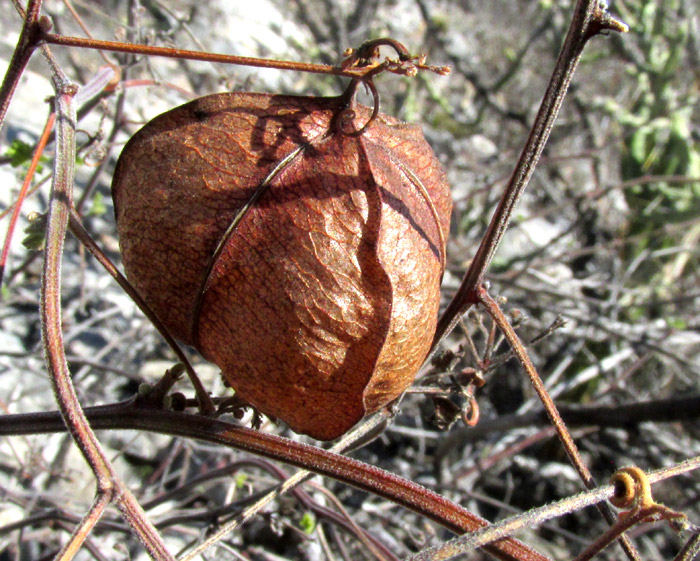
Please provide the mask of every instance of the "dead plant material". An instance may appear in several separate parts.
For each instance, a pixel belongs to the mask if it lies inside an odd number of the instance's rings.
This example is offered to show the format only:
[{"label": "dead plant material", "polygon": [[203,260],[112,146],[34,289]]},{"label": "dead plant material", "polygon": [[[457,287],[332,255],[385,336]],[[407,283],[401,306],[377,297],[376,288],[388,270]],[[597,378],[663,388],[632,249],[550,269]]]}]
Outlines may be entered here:
[{"label": "dead plant material", "polygon": [[436,324],[451,206],[446,174],[418,128],[354,103],[355,82],[344,95],[333,99],[248,93],[216,94],[199,99],[158,116],[133,137],[122,153],[113,179],[113,193],[124,264],[130,281],[178,340],[193,346],[222,369],[222,375],[238,394],[265,414],[286,421],[293,430],[326,440],[340,436],[366,415],[398,397],[412,381],[429,350]]}]

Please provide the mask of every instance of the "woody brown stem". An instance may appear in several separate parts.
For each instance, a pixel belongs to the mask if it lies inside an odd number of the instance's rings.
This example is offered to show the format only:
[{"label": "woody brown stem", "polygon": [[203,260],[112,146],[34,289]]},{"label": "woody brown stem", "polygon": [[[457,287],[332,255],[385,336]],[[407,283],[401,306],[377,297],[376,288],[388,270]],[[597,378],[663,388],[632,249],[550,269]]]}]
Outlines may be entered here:
[{"label": "woody brown stem", "polygon": [[[392,501],[434,521],[453,532],[461,534],[489,525],[487,521],[442,496],[411,481],[376,467],[345,456],[271,434],[244,428],[218,419],[144,407],[132,401],[123,403],[84,409],[93,429],[134,429],[196,439],[249,452],[333,478]],[[57,413],[37,413],[26,415],[7,415],[0,418],[0,434],[29,434],[65,431]],[[485,550],[500,559],[511,561],[545,561],[549,559],[516,539],[508,538],[486,546]]]},{"label": "woody brown stem", "polygon": [[151,556],[158,561],[170,561],[174,559],[168,552],[161,538],[131,493],[123,484],[114,471],[82,410],[68,368],[64,350],[61,311],[61,267],[62,255],[72,199],[75,159],[75,138],[76,120],[74,98],[79,88],[67,79],[49,52],[44,52],[53,71],[53,77],[56,90],[56,117],[57,125],[54,173],[47,217],[46,246],[43,270],[40,302],[42,325],[42,339],[46,355],[46,361],[51,381],[62,418],[72,437],[96,477],[97,490],[94,503],[87,515],[77,527],[60,558],[68,561],[81,545],[102,513],[106,503],[114,500],[127,521],[131,525]]},{"label": "woody brown stem", "polygon": [[[22,30],[16,47],[5,74],[0,90],[0,129],[1,129],[13,95],[21,77],[38,43],[42,32],[39,21],[39,13],[41,6],[41,0],[30,0],[24,18]],[[21,6],[17,8],[22,11]]]},{"label": "woody brown stem", "polygon": [[[585,464],[562,418],[520,339],[507,318],[494,299],[490,296],[485,288],[481,287],[477,292],[478,301],[490,315],[503,334],[510,345],[516,357],[526,372],[534,389],[544,406],[550,421],[556,432],[562,444],[569,459],[579,474],[587,489],[593,489],[596,485],[594,478]],[[622,547],[630,559],[639,559],[637,552],[626,536],[622,535],[619,539]],[[616,517],[609,505],[604,503],[599,505],[599,510],[610,526],[616,523]]]},{"label": "woody brown stem", "polygon": [[431,349],[432,354],[443,339],[452,331],[462,316],[477,300],[476,292],[479,287],[508,226],[518,202],[530,180],[549,136],[584,48],[590,38],[605,30],[624,32],[628,27],[609,16],[601,0],[579,0],[567,35],[555,65],[554,71],[525,145],[486,232],[457,292],[440,318]]}]

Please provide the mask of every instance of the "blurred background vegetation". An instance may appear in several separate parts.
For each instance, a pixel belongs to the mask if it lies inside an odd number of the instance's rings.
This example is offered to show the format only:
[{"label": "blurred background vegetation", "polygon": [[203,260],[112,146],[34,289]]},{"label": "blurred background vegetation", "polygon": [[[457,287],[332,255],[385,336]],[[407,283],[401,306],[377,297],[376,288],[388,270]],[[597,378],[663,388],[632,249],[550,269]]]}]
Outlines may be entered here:
[{"label": "blurred background vegetation", "polygon": [[[627,35],[594,38],[586,51],[545,154],[488,277],[493,294],[503,297],[524,341],[536,338],[560,318],[564,324],[528,349],[556,402],[585,412],[570,428],[600,483],[623,464],[655,469],[700,453],[698,410],[685,411],[673,422],[652,422],[653,417],[681,412],[679,399],[700,394],[700,103],[700,44],[697,0],[614,0],[610,9],[631,27]],[[382,77],[378,82],[383,111],[422,125],[451,180],[455,207],[444,287],[445,304],[455,290],[477,246],[526,137],[569,23],[573,0],[277,0],[239,1],[75,0],[71,2],[95,37],[229,53],[337,64],[344,50],[372,37],[391,36],[405,43],[412,52],[427,52],[429,63],[452,65],[452,76]],[[356,456],[432,487],[492,521],[579,491],[581,485],[546,422],[535,414],[542,409],[516,363],[497,360],[506,350],[498,338],[488,347],[490,321],[472,312],[417,381],[446,391],[446,402],[410,393],[393,427]],[[312,95],[338,95],[344,86],[339,78],[109,54],[107,59],[125,66],[125,86],[93,108],[81,122],[77,196],[86,198],[86,226],[115,260],[119,259],[110,193],[111,171],[125,140],[150,118],[196,95],[238,89]],[[276,477],[267,462],[248,463],[244,454],[150,434],[106,433],[103,440],[139,497],[165,497],[152,512],[175,551],[198,539]],[[131,397],[141,382],[154,381],[174,359],[169,350],[105,273],[70,239],[64,272],[66,345],[84,405]],[[333,482],[320,479],[308,489],[311,503],[283,499],[216,550],[217,559],[373,559],[355,535],[309,505],[336,508],[324,493],[333,492],[355,522],[372,533],[398,558],[448,537],[446,533],[398,507]],[[8,439],[0,445],[0,560],[48,558],[92,496],[92,482],[65,436]],[[0,370],[3,408],[11,413],[55,408],[42,363],[37,310],[40,261],[35,229],[29,250],[14,240],[0,305]],[[21,85],[0,141],[3,225],[46,115],[44,99],[52,94],[47,70],[37,57]],[[582,511],[519,537],[557,559],[569,558],[604,530],[597,512]],[[691,473],[654,488],[658,498],[700,523],[700,476]],[[672,559],[683,542],[664,526],[644,526],[633,533],[645,560]],[[467,401],[454,382],[468,368],[479,368],[487,384],[474,392],[482,414],[477,428],[465,428],[458,416]],[[115,514],[113,527],[96,531],[92,537],[107,559],[143,558],[143,552],[123,534]],[[105,61],[95,52],[54,48],[69,75],[84,84]],[[83,35],[64,2],[53,0],[44,3],[58,33]],[[7,63],[21,24],[9,8],[1,15],[3,60]],[[214,368],[193,357],[196,367],[216,396],[226,393]],[[45,212],[48,186],[44,184],[27,204],[27,211]],[[27,523],[23,530],[3,531],[5,525],[47,513],[52,523]],[[639,418],[627,406],[664,398]],[[236,477],[206,479],[216,468],[228,468]],[[291,436],[284,427],[268,423],[262,428]],[[40,178],[50,173],[51,145]],[[185,486],[196,476],[206,477],[196,488]],[[604,411],[618,412],[615,422]]]}]

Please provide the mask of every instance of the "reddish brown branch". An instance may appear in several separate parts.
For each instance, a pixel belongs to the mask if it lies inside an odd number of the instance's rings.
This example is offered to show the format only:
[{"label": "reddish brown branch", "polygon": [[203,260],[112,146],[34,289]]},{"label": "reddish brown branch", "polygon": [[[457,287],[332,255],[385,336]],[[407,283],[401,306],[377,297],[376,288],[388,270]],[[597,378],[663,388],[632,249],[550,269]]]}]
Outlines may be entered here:
[{"label": "reddish brown branch", "polygon": [[39,42],[41,35],[44,31],[41,27],[44,22],[40,22],[39,13],[41,6],[41,0],[30,0],[24,19],[21,33],[16,47],[5,74],[0,90],[0,129],[1,129],[12,98],[23,72]]},{"label": "reddish brown branch", "polygon": [[[273,435],[240,427],[221,420],[175,412],[143,408],[128,402],[107,406],[86,408],[85,413],[93,429],[134,429],[196,439],[242,450],[309,470],[375,494],[429,518],[448,529],[459,534],[475,530],[489,523],[440,495],[417,484],[381,469],[342,455]],[[29,434],[65,431],[57,413],[39,413],[0,417],[0,434]],[[493,543],[485,549],[499,558],[514,561],[536,560],[545,561],[546,557],[513,538]]]},{"label": "reddish brown branch", "polygon": [[97,489],[95,500],[92,507],[60,554],[60,559],[70,559],[83,542],[109,502],[114,500],[154,559],[167,561],[172,559],[156,530],[150,523],[135,499],[115,474],[84,414],[73,386],[64,351],[61,314],[60,289],[60,274],[63,248],[71,204],[75,157],[75,126],[76,120],[73,99],[77,91],[77,86],[67,81],[55,66],[54,79],[57,85],[56,108],[57,120],[57,149],[51,195],[47,220],[46,247],[43,270],[41,303],[42,335],[48,369],[62,417],[70,433],[96,477]]},{"label": "reddish brown branch", "polygon": [[[425,70],[443,75],[449,74],[450,69],[446,67],[425,65],[422,56],[411,56],[401,44],[399,61],[388,61],[382,62],[361,58],[359,62],[352,57],[340,66],[333,66],[322,64],[256,58],[171,48],[66,36],[42,32],[39,39],[44,43],[49,44],[107,51],[201,61],[264,68],[341,76],[359,79],[370,79],[379,73],[385,71],[406,75],[413,75],[419,70]],[[400,44],[393,40],[384,38],[368,42],[374,49],[374,45],[389,44],[395,48]]]},{"label": "reddish brown branch", "polygon": [[327,74],[350,77],[362,76],[366,71],[353,68],[346,69],[328,65],[307,63],[291,61],[280,61],[250,57],[246,57],[163,47],[91,39],[58,35],[45,32],[41,37],[42,41],[48,44],[73,47],[94,49],[106,51],[184,59],[265,68],[272,68],[282,70],[292,70],[312,73]]},{"label": "reddish brown branch", "polygon": [[519,200],[527,186],[538,162],[558,114],[584,48],[590,38],[604,30],[625,32],[628,27],[609,16],[600,0],[579,0],[566,38],[558,57],[552,76],[523,150],[486,232],[457,292],[440,318],[432,346],[433,352],[445,336],[452,331],[463,314],[477,301],[476,293],[507,228]]},{"label": "reddish brown branch", "polygon": [[[524,346],[509,321],[496,302],[483,287],[477,290],[478,301],[487,311],[501,331],[510,345],[514,353],[526,372],[534,389],[544,406],[548,417],[560,440],[570,461],[579,474],[587,489],[593,489],[596,485],[595,481],[579,452],[561,416],[542,381]],[[630,559],[639,559],[637,552],[625,535],[619,537],[621,545]],[[598,508],[608,524],[613,525],[616,521],[615,515],[607,503],[602,503]]]}]

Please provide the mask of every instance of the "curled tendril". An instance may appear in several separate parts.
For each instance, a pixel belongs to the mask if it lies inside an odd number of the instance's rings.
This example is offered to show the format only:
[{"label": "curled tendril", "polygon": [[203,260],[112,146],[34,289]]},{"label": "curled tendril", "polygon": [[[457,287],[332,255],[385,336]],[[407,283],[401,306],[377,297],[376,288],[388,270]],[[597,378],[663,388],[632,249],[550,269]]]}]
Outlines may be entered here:
[{"label": "curled tendril", "polygon": [[675,511],[655,501],[652,496],[650,483],[645,473],[639,468],[634,466],[622,468],[614,473],[610,480],[614,487],[614,494],[610,501],[616,507],[627,510],[621,513],[621,521],[639,518],[639,521],[667,520],[675,531],[681,531],[688,526],[687,516],[680,512]]},{"label": "curled tendril", "polygon": [[619,469],[609,478],[614,487],[614,494],[609,501],[618,508],[627,509],[620,513],[620,517],[617,523],[609,529],[608,533],[613,534],[622,532],[634,524],[641,522],[654,522],[660,520],[666,520],[673,530],[679,533],[693,526],[688,521],[688,517],[684,514],[671,509],[661,503],[657,503],[651,495],[651,486],[645,473],[636,466]]},{"label": "curled tendril", "polygon": [[353,80],[344,94],[347,100],[345,109],[341,111],[337,118],[337,126],[339,131],[347,136],[361,136],[376,118],[379,113],[379,95],[375,85],[371,80],[363,81],[364,85],[368,88],[373,97],[373,110],[367,122],[359,129],[355,131],[354,124],[354,120],[357,114],[353,108],[357,86],[360,80]]},{"label": "curled tendril", "polygon": [[412,56],[403,44],[391,38],[379,38],[366,41],[360,45],[357,49],[347,49],[344,54],[345,58],[341,64],[341,68],[360,67],[364,67],[376,65],[379,59],[379,48],[382,46],[388,46],[394,49],[398,56],[400,61],[406,61],[411,60]]},{"label": "curled tendril", "polygon": [[479,420],[480,415],[480,411],[478,403],[476,399],[473,395],[468,395],[468,401],[466,406],[462,412],[462,420],[465,425],[472,427],[477,425]]},{"label": "curled tendril", "polygon": [[651,493],[651,486],[645,473],[639,467],[626,467],[620,469],[614,473],[609,482],[614,485],[614,494],[610,501],[616,508],[635,509],[648,508],[656,504]]},{"label": "curled tendril", "polygon": [[[412,55],[402,43],[390,38],[380,38],[367,41],[356,49],[347,49],[344,54],[345,58],[341,63],[341,68],[368,68],[368,72],[363,78],[371,78],[384,71],[410,76],[415,76],[418,70],[427,70],[442,75],[450,74],[451,69],[446,66],[440,66],[426,65],[426,54]],[[387,58],[381,63],[379,49],[382,45],[393,48],[398,55],[398,59]]]},{"label": "curled tendril", "polygon": [[626,467],[620,469],[613,474],[610,480],[614,487],[614,493],[610,500],[616,507],[630,509],[620,513],[618,520],[582,552],[577,556],[575,561],[589,560],[609,545],[631,527],[639,523],[652,522],[663,520],[667,521],[674,530],[678,532],[690,527],[686,515],[675,511],[655,501],[652,496],[650,483],[645,473],[637,467]]},{"label": "curled tendril", "polygon": [[[442,75],[450,74],[450,68],[446,66],[434,66],[425,64],[426,55],[412,55],[402,43],[390,38],[381,38],[370,40],[365,42],[356,49],[347,49],[344,53],[345,58],[341,63],[341,68],[368,68],[361,77],[353,79],[343,95],[347,101],[347,107],[339,114],[337,122],[338,130],[347,136],[359,136],[369,127],[376,118],[379,112],[379,95],[373,81],[374,77],[386,71],[410,77],[415,76],[419,70],[426,70]],[[352,107],[359,82],[362,82],[373,96],[373,111],[367,122],[360,129],[355,130],[353,124],[355,113]],[[381,63],[379,50],[383,45],[393,48],[398,55],[398,59],[387,58]]]}]

